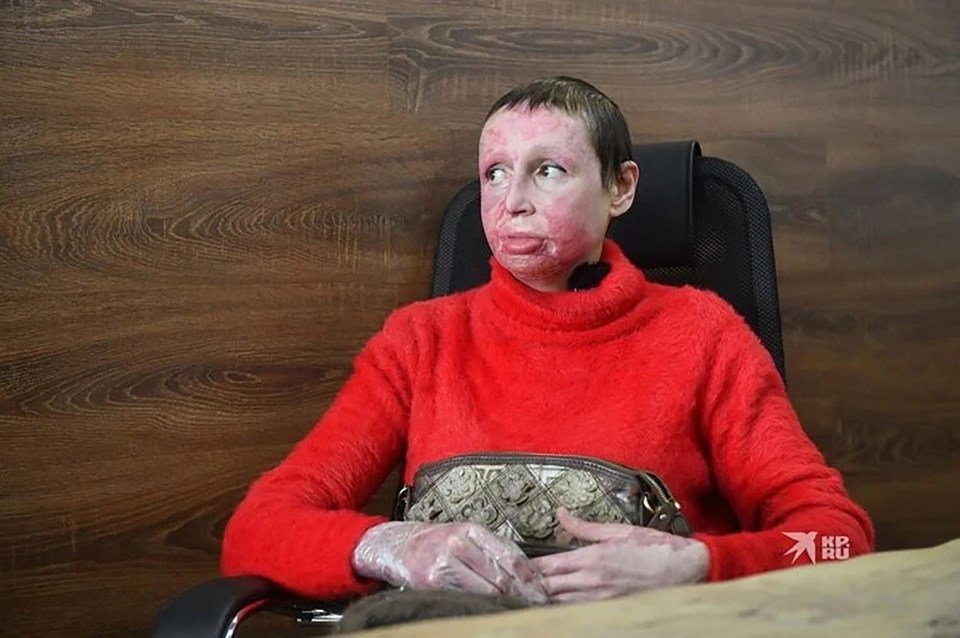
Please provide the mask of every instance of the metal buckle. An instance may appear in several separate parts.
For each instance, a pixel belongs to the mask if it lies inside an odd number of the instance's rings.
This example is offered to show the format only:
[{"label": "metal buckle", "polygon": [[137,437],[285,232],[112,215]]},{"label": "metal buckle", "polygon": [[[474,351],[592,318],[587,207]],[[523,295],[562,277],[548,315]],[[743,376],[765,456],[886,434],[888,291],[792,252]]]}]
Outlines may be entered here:
[{"label": "metal buckle", "polygon": [[298,608],[295,616],[295,620],[298,625],[315,626],[319,626],[336,624],[340,622],[342,618],[342,614],[331,612],[321,608],[307,609],[302,609]]}]

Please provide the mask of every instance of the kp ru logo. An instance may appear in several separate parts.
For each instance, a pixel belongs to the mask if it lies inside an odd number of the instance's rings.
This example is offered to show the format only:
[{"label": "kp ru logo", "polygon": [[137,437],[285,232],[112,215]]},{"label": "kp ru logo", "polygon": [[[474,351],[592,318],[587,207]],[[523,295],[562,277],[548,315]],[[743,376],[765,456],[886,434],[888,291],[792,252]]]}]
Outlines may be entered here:
[{"label": "kp ru logo", "polygon": [[[784,535],[794,541],[794,545],[785,552],[784,556],[792,555],[791,565],[795,563],[800,556],[805,554],[812,565],[817,563],[817,545],[816,541],[818,533],[814,532],[783,532]],[[825,535],[820,538],[819,555],[820,560],[845,560],[849,558],[850,543],[848,536],[833,536]]]}]

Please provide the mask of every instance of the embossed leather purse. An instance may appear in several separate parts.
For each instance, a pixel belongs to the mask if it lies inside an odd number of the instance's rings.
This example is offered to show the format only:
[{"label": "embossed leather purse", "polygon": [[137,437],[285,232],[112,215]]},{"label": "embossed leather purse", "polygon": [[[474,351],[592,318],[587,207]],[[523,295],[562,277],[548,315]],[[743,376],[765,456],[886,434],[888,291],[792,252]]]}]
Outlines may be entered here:
[{"label": "embossed leather purse", "polygon": [[692,531],[665,484],[656,474],[589,457],[516,453],[479,453],[454,457],[421,466],[414,477],[413,485],[400,488],[395,515],[397,520],[439,523],[471,521],[481,524],[495,533],[514,541],[530,557],[577,548],[583,544],[557,525],[556,510],[562,505],[575,516],[588,521],[644,526],[687,537]]}]

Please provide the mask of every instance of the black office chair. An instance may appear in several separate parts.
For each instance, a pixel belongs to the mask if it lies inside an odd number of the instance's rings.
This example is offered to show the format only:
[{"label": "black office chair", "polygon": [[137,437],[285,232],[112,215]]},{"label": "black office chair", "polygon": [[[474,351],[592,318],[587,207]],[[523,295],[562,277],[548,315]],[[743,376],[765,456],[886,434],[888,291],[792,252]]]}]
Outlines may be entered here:
[{"label": "black office chair", "polygon": [[[746,320],[769,351],[782,377],[786,376],[769,211],[762,191],[749,175],[731,162],[702,155],[697,142],[635,145],[634,156],[642,170],[633,208],[612,223],[609,234],[650,280],[672,285],[689,285],[712,290],[727,300]],[[153,638],[230,638],[243,618],[261,609],[292,616],[300,624],[322,626],[336,623],[349,601],[312,601],[289,594],[265,579],[254,577],[221,578],[201,584],[177,597],[159,613],[153,634]],[[490,249],[483,235],[479,213],[479,181],[473,181],[458,193],[445,213],[435,258],[432,297],[440,296],[482,285],[490,277]]]}]

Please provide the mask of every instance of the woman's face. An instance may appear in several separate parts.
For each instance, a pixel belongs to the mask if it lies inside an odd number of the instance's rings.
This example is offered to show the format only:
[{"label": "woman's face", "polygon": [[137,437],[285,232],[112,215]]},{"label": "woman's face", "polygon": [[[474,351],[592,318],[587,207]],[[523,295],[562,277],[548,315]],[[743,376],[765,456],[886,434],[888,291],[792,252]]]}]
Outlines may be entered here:
[{"label": "woman's face", "polygon": [[598,260],[610,218],[625,211],[632,201],[632,187],[625,207],[615,188],[605,188],[602,182],[600,164],[582,119],[550,108],[529,109],[521,107],[496,112],[485,124],[479,141],[479,169],[481,184],[481,215],[485,235],[498,262],[518,279],[533,288],[544,291],[563,290],[573,269],[585,262]]}]

